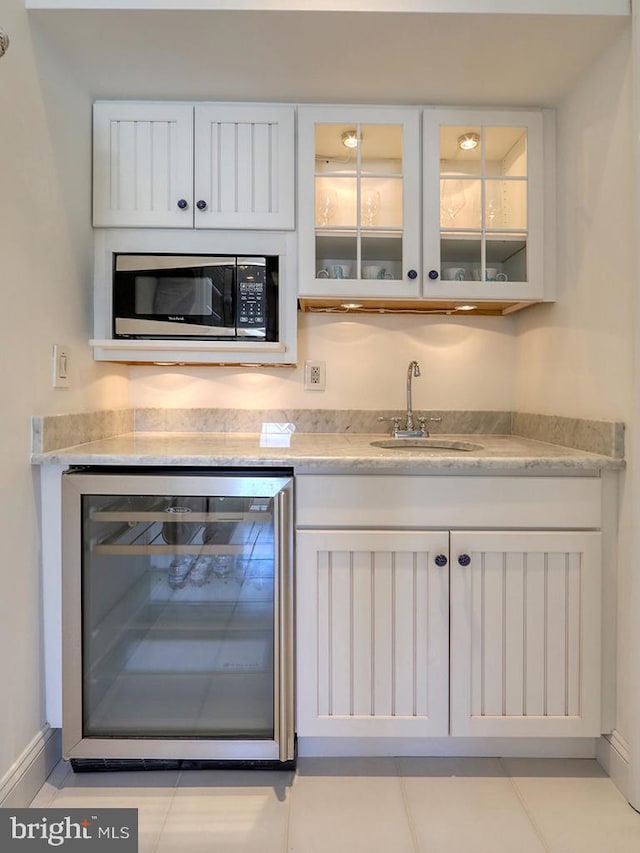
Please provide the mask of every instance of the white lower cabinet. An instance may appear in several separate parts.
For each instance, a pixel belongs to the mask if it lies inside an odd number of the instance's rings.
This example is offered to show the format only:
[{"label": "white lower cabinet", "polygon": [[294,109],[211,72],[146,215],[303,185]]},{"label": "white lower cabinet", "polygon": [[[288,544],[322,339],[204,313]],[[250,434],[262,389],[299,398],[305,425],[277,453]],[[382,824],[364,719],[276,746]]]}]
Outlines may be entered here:
[{"label": "white lower cabinet", "polygon": [[[400,486],[389,479],[388,490],[367,488],[367,477],[310,478],[300,484],[297,543],[297,727],[298,736],[336,737],[595,737],[601,734],[601,583],[602,533],[594,529],[482,530],[414,529],[340,528],[337,515],[334,528],[311,529],[314,508],[323,505],[330,516],[334,489],[361,490],[361,498],[376,504]],[[593,513],[597,512],[597,480],[583,486],[593,496]],[[425,477],[423,513],[433,492]],[[391,505],[390,516],[397,518],[402,508]],[[423,489],[413,477],[412,491]],[[459,478],[461,498],[467,485]],[[417,511],[414,500],[407,516]],[[488,520],[495,513],[486,506]]]},{"label": "white lower cabinet", "polygon": [[598,736],[600,732],[600,590],[601,534],[597,532],[516,531],[486,532],[451,532],[451,566],[450,657],[451,663],[450,722],[452,736]]},{"label": "white lower cabinet", "polygon": [[449,574],[447,566],[437,565],[448,552],[447,532],[389,532],[353,531],[299,531],[297,541],[298,734],[317,736],[439,736],[448,734],[448,634]]}]

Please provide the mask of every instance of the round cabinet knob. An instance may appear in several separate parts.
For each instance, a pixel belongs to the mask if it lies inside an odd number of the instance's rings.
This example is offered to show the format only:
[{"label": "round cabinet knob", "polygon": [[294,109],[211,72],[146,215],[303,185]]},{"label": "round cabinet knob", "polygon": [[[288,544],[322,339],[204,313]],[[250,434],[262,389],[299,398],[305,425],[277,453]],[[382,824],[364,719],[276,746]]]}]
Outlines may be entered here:
[{"label": "round cabinet knob", "polygon": [[434,563],[435,561],[436,566],[441,567],[442,567],[446,566],[448,561],[446,556],[442,554],[440,554],[435,557]]},{"label": "round cabinet knob", "polygon": [[429,279],[433,280],[437,280],[439,276],[439,274],[437,270],[433,269],[428,272],[428,275]]},{"label": "round cabinet knob", "polygon": [[465,567],[469,565],[471,561],[471,557],[467,554],[462,554],[458,556],[458,562],[460,566]]},{"label": "round cabinet knob", "polygon": [[410,269],[407,274],[409,279],[414,280],[417,278],[418,274],[416,270],[412,269]]},{"label": "round cabinet knob", "polygon": [[188,209],[188,204],[187,200],[183,199],[179,199],[181,200],[178,200],[177,205],[179,209],[184,210]]},{"label": "round cabinet knob", "polygon": [[206,210],[208,205],[207,205],[206,201],[202,200],[198,200],[196,204],[196,207],[201,211],[202,211]]}]

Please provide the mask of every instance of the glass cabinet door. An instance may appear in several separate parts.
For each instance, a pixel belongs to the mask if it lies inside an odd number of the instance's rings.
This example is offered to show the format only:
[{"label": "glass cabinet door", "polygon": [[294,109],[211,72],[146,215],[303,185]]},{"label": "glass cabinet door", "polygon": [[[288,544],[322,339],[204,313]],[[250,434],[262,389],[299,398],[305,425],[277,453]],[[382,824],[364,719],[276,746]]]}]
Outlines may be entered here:
[{"label": "glass cabinet door", "polygon": [[527,131],[526,127],[440,126],[440,205],[441,273],[444,280],[503,281],[527,281]]},{"label": "glass cabinet door", "polygon": [[480,298],[534,298],[542,285],[539,255],[542,225],[541,113],[443,110],[425,113],[424,138],[424,173],[425,217],[424,230],[425,295],[463,297],[467,294]]},{"label": "glass cabinet door", "polygon": [[245,496],[141,495],[82,495],[82,716],[84,737],[206,738],[274,738],[274,587],[276,548],[274,534],[274,498]]},{"label": "glass cabinet door", "polygon": [[406,111],[356,110],[349,108],[310,109],[301,111],[301,293],[350,296],[417,295],[418,229],[417,114],[412,113],[407,121]]}]

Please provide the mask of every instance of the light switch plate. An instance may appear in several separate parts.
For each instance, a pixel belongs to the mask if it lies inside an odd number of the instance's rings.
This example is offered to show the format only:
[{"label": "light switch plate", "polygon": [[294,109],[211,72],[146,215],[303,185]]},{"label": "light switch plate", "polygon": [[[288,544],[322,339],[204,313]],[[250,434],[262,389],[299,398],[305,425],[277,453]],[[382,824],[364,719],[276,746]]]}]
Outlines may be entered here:
[{"label": "light switch plate", "polygon": [[69,373],[70,361],[69,349],[66,345],[60,344],[54,344],[52,360],[53,368],[53,388],[70,388],[70,377]]}]

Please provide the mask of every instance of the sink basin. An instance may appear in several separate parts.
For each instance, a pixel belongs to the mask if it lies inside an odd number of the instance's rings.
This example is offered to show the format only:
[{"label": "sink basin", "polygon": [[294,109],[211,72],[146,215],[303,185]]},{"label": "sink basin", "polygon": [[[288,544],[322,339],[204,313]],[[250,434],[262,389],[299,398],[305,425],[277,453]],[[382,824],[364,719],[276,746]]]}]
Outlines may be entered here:
[{"label": "sink basin", "polygon": [[463,440],[451,440],[427,437],[423,438],[417,438],[391,438],[382,440],[378,440],[371,442],[371,446],[387,449],[403,449],[414,450],[418,449],[429,450],[473,451],[483,449],[483,445]]}]

